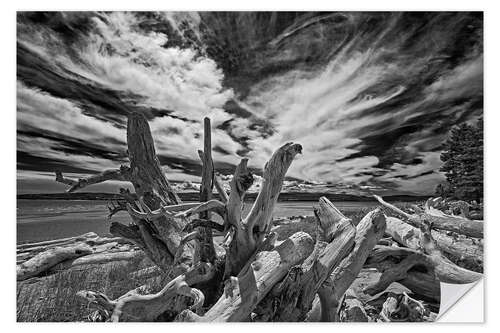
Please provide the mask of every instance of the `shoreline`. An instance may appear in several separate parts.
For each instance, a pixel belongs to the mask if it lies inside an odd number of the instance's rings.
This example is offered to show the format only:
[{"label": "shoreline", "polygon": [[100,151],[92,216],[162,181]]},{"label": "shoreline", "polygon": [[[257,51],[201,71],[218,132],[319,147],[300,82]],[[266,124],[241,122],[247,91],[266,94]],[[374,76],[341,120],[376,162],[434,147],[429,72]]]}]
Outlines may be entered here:
[{"label": "shoreline", "polygon": [[[95,232],[101,235],[108,233],[111,221],[115,221],[126,224],[132,222],[127,212],[119,212],[110,220],[106,217],[109,213],[105,200],[19,200],[18,205],[16,231],[18,242],[39,241],[64,237],[69,237],[89,232]],[[286,201],[277,203],[273,218],[280,219],[303,216],[314,216],[313,209],[317,202],[307,201]],[[362,209],[369,209],[378,205],[374,200],[370,202],[336,201],[337,206],[349,215]],[[251,207],[251,202],[246,202],[243,208],[243,214],[247,214]]]},{"label": "shoreline", "polygon": [[[70,193],[64,192],[62,193],[48,193],[26,194],[17,194],[17,200],[94,200],[98,201],[107,200],[119,200],[123,197],[117,193],[100,193],[88,192]],[[372,196],[359,196],[348,194],[340,194],[319,192],[315,193],[293,192],[281,192],[278,198],[278,202],[311,201],[317,201],[321,197],[325,197],[332,201],[365,202],[377,202]],[[410,202],[423,201],[427,200],[430,196],[405,195],[390,195],[382,197],[387,201],[392,202],[396,201],[403,202]],[[199,201],[199,192],[181,192],[177,194],[184,201]],[[258,193],[247,193],[245,196],[245,201],[251,201],[256,199]],[[218,193],[213,193],[213,198],[219,198]]]}]

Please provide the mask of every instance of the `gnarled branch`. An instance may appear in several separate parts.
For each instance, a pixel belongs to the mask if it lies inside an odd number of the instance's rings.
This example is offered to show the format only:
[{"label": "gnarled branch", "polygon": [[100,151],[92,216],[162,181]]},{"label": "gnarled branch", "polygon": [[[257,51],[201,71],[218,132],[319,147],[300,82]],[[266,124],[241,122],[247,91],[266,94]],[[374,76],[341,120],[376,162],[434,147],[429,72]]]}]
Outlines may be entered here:
[{"label": "gnarled branch", "polygon": [[118,169],[114,169],[106,170],[99,174],[93,175],[89,177],[76,180],[72,180],[64,177],[60,171],[56,172],[56,181],[72,186],[66,192],[73,192],[75,191],[91,185],[107,181],[107,180],[130,181],[130,168],[126,166],[122,166]]}]

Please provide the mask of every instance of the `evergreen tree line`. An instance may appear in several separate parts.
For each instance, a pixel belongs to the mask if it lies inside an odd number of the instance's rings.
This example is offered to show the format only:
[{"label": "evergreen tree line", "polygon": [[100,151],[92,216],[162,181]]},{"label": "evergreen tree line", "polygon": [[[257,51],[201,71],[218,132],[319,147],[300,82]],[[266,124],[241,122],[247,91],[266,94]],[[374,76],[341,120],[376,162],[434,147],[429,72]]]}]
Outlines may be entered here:
[{"label": "evergreen tree line", "polygon": [[474,200],[479,203],[483,201],[483,119],[481,118],[474,124],[470,124],[464,123],[452,129],[451,134],[445,144],[445,149],[441,154],[440,158],[444,163],[439,171],[444,172],[447,180],[443,183],[438,185],[436,189],[437,195],[442,197],[467,201],[470,202]]}]

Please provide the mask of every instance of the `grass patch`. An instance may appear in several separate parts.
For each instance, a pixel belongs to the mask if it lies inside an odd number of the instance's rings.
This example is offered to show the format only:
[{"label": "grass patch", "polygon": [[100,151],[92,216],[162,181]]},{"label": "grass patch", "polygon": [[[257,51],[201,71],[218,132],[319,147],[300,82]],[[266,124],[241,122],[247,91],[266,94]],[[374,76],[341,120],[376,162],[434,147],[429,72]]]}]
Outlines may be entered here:
[{"label": "grass patch", "polygon": [[79,290],[89,290],[101,292],[107,295],[112,299],[119,297],[128,291],[143,285],[146,281],[135,278],[129,274],[152,265],[147,258],[143,260],[120,263],[113,263],[97,265],[91,265],[77,269],[64,270],[49,276],[31,279],[17,283],[17,322],[52,322],[85,321],[87,316],[91,311],[82,300],[75,296]]}]

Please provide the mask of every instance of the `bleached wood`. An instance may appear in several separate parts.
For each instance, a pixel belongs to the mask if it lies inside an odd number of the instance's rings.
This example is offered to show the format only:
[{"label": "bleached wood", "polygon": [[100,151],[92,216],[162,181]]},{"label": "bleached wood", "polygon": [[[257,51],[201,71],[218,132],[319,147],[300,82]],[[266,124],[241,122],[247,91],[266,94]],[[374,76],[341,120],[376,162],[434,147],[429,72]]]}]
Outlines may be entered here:
[{"label": "bleached wood", "polygon": [[413,299],[404,292],[400,293],[389,292],[389,294],[382,307],[380,314],[380,321],[385,322],[417,322],[428,321],[428,317],[430,316],[430,311],[425,307],[423,302]]},{"label": "bleached wood", "polygon": [[219,176],[215,174],[214,179],[214,185],[219,195],[221,200],[223,203],[227,203],[229,198],[229,197],[224,188],[222,184],[222,182]]},{"label": "bleached wood", "polygon": [[376,209],[368,213],[358,224],[356,228],[355,245],[352,251],[333,272],[332,274],[336,297],[338,300],[342,296],[357,276],[362,268],[364,263],[371,252],[376,245],[378,241],[382,236],[386,227],[386,218],[380,210]]},{"label": "bleached wood", "polygon": [[236,168],[232,179],[230,183],[231,190],[228,201],[226,205],[226,216],[225,223],[228,229],[226,244],[227,244],[226,259],[224,277],[236,276],[244,265],[246,264],[249,258],[255,249],[255,244],[252,244],[253,239],[249,239],[242,221],[242,216],[243,202],[245,193],[251,186],[254,180],[252,173],[248,170],[247,165],[248,159],[244,158],[240,162]]},{"label": "bleached wood", "polygon": [[435,266],[436,275],[437,275],[441,282],[458,284],[469,283],[476,281],[482,277],[482,274],[474,272],[456,265],[443,255],[439,249],[437,242],[432,235],[431,227],[433,223],[426,219],[421,219],[419,234],[420,242],[419,247],[431,260]]},{"label": "bleached wood", "polygon": [[368,322],[369,318],[367,314],[361,301],[357,297],[356,293],[352,289],[348,289],[345,294],[344,301],[342,305],[342,310],[340,314],[340,318],[339,318],[341,322]]},{"label": "bleached wood", "polygon": [[[206,220],[210,220],[211,216],[211,210],[218,210],[219,214],[224,217],[224,204],[216,200],[212,200],[212,193],[214,185],[214,178],[215,174],[214,165],[212,158],[211,133],[211,124],[210,119],[206,117],[204,120],[204,144],[203,151],[198,151],[202,162],[202,175],[200,190],[200,200],[202,204],[185,212],[181,213],[181,216],[189,217],[190,215],[198,213],[200,219]],[[212,229],[202,225],[196,228],[199,235],[199,241],[196,246],[194,260],[198,261],[214,263],[216,258],[215,249],[213,243]]]},{"label": "bleached wood", "polygon": [[[320,322],[333,322],[338,321],[337,308],[338,310],[339,302],[334,293],[334,289],[333,280],[329,276],[321,285],[317,291],[317,294],[319,298],[320,316]],[[314,299],[311,306],[314,307]]]},{"label": "bleached wood", "polygon": [[[483,261],[483,247],[481,241],[476,241],[463,237],[460,238],[447,235],[441,231],[435,231],[431,231],[433,237],[436,241],[439,248],[445,255],[448,254],[453,256],[469,264],[481,264]],[[396,242],[403,246],[413,249],[419,249],[420,245],[420,230],[410,225],[395,217],[387,217],[387,224],[386,233],[392,237]]]},{"label": "bleached wood", "polygon": [[[400,281],[407,277],[409,270],[417,266],[423,266],[430,270],[434,270],[434,264],[430,258],[424,254],[414,251],[402,252],[401,249],[396,249],[389,247],[378,246],[371,259],[373,260],[376,256],[384,257],[395,256],[396,254],[400,255],[404,252],[404,258],[398,264],[391,267],[385,267],[382,272],[382,274],[377,282],[364,288],[364,292],[371,295],[374,295],[385,290],[392,282]],[[377,259],[377,263],[381,263],[381,259]]]},{"label": "bleached wood", "polygon": [[20,253],[47,249],[51,247],[77,243],[82,241],[85,242],[91,239],[96,239],[100,236],[93,232],[90,232],[85,234],[73,237],[58,239],[47,241],[28,243],[17,245],[16,250],[17,253]]},{"label": "bleached wood", "polygon": [[211,211],[215,212],[223,218],[225,217],[225,204],[218,200],[213,199],[205,202],[201,202],[201,203],[185,211],[180,212],[175,215],[175,217],[189,217],[195,214],[200,214],[204,216],[199,218],[208,219],[210,214],[202,214],[203,213],[207,213]]},{"label": "bleached wood", "polygon": [[248,233],[253,237],[255,233],[263,232],[267,230],[272,218],[272,213],[280,193],[285,175],[288,169],[296,155],[302,152],[302,146],[291,142],[284,145],[277,150],[266,164],[264,168],[262,183],[261,188],[255,202],[252,207],[244,222]]},{"label": "bleached wood", "polygon": [[[181,203],[160,167],[147,121],[141,114],[130,114],[127,131],[130,165],[127,172],[136,192],[127,202],[133,221],[132,225],[112,224],[113,234],[125,237],[144,251],[124,251],[112,242],[96,243],[93,250],[102,252],[66,262],[87,263],[128,256],[133,252],[144,253],[158,265],[170,280],[158,294],[140,295],[137,289],[114,300],[95,292],[83,292],[79,294],[96,304],[115,321],[154,321],[180,313],[176,319],[183,321],[302,321],[311,308],[314,297],[318,293],[323,321],[338,320],[338,310],[344,295],[367,260],[382,271],[381,279],[371,288],[378,290],[395,280],[405,285],[411,285],[423,295],[435,296],[436,276],[440,274],[462,279],[465,273],[441,258],[438,242],[429,229],[417,236],[416,250],[392,248],[385,253],[378,247],[372,250],[382,237],[386,224],[384,216],[377,210],[371,212],[356,226],[325,198],[321,198],[316,213],[318,228],[317,244],[313,244],[312,237],[302,232],[297,233],[275,247],[277,235],[271,232],[273,211],[288,169],[294,158],[303,149],[299,144],[288,143],[278,149],[264,167],[262,185],[249,214],[243,218],[242,211],[245,193],[253,183],[253,177],[244,158],[237,167],[230,183],[231,193],[227,195],[215,174],[211,153],[211,131],[209,119],[204,119],[204,148],[199,153],[202,163],[202,182],[200,190],[200,203]],[[359,314],[360,302],[349,294],[344,301],[344,314]],[[212,229],[226,232],[225,249],[216,252],[212,237]],[[404,217],[420,227],[427,226],[425,216],[402,212]],[[225,224],[217,224],[209,218],[211,210],[222,216]],[[413,236],[406,233],[398,243],[406,241],[413,247]],[[219,192],[220,200],[212,200],[213,186]],[[207,308],[200,310],[206,296],[208,301]],[[77,184],[66,179],[66,183],[71,186]]]},{"label": "bleached wood", "polygon": [[91,247],[85,244],[78,244],[73,246],[60,247],[56,247],[43,252],[39,253],[30,259],[17,266],[16,272],[17,280],[20,281],[36,276],[46,271],[52,267],[65,260],[66,260],[82,256],[92,253]]},{"label": "bleached wood", "polygon": [[[104,182],[109,180],[124,181],[130,181],[130,168],[126,166],[122,166],[118,169],[114,169],[106,170],[104,172],[91,176],[87,178],[78,179],[78,181],[74,181],[70,188],[66,192],[73,192],[84,188],[88,186]],[[66,184],[69,183],[67,178],[62,177],[62,173],[60,176],[56,174],[56,181],[60,181]]]},{"label": "bleached wood", "polygon": [[140,259],[144,257],[144,252],[140,251],[133,251],[127,250],[127,251],[96,253],[89,254],[75,259],[68,259],[52,267],[50,271],[58,271],[77,267],[87,265],[95,265],[121,261],[126,262],[136,259]]},{"label": "bleached wood", "polygon": [[384,201],[380,196],[374,195],[374,196],[381,204],[402,216],[410,223],[416,227],[420,227],[423,221],[425,220],[431,223],[433,229],[449,231],[475,238],[483,238],[483,231],[484,223],[478,221],[447,215],[441,212],[440,214],[436,213],[437,209],[433,208],[434,209],[427,208],[424,214],[409,214],[391,204]]},{"label": "bleached wood", "polygon": [[303,232],[298,232],[270,251],[259,252],[254,260],[250,262],[243,268],[238,276],[232,278],[229,286],[225,289],[224,293],[206,314],[200,317],[187,310],[181,313],[176,320],[180,321],[243,321],[247,319],[253,309],[271,289],[274,285],[282,279],[291,267],[298,264],[306,258],[312,251],[314,246],[312,238],[307,234]]},{"label": "bleached wood", "polygon": [[[318,291],[320,298],[320,303],[314,305],[309,315],[314,317],[318,316],[312,312],[321,312],[321,321],[338,321],[337,313],[342,297],[357,277],[373,248],[384,234],[385,228],[385,217],[379,208],[370,212],[360,221],[356,227],[355,245],[351,252],[342,261],[334,270],[330,276]],[[336,209],[331,208],[330,212],[340,220],[347,218]],[[332,226],[325,226],[328,234],[336,234],[332,230]]]},{"label": "bleached wood", "polygon": [[[332,272],[353,249],[356,230],[351,220],[342,215],[327,198],[323,197],[319,200],[319,207],[315,211],[318,221],[319,234],[314,251],[304,262],[300,267],[294,268],[280,284],[275,286],[265,299],[260,303],[258,309],[259,321],[301,321],[305,319],[312,305],[315,295],[321,288]],[[337,305],[338,300],[329,297],[326,303]],[[329,313],[322,317],[331,319],[334,315]],[[328,295],[325,289],[324,295]]]},{"label": "bleached wood", "polygon": [[333,297],[339,302],[341,298],[351,285],[356,278],[363,267],[366,260],[371,252],[383,235],[386,227],[386,218],[378,208],[368,213],[358,224],[356,228],[355,245],[351,253],[335,269],[331,275],[333,288]]},{"label": "bleached wood", "polygon": [[192,309],[197,309],[203,304],[204,296],[199,290],[190,286],[207,280],[213,277],[214,271],[212,266],[207,263],[200,263],[188,271],[179,275],[170,281],[162,290],[155,294],[143,295],[139,295],[136,291],[132,291],[122,296],[115,300],[111,300],[106,296],[101,293],[85,291],[80,291],[77,295],[83,298],[99,307],[104,309],[110,313],[111,321],[139,321],[141,322],[154,321],[161,315],[167,311],[178,312],[188,307],[186,297],[193,300]]},{"label": "bleached wood", "polygon": [[226,208],[227,212],[227,224],[233,226],[234,235],[230,244],[226,259],[225,276],[236,275],[246,263],[250,257],[259,246],[262,241],[271,228],[272,214],[280,192],[287,171],[296,155],[301,152],[302,148],[300,144],[288,143],[276,150],[264,167],[262,184],[258,195],[248,215],[242,220],[241,211],[244,193],[251,186],[253,179],[250,172],[247,167],[247,160],[243,159],[237,167],[230,185],[231,191]]},{"label": "bleached wood", "polygon": [[247,168],[248,159],[242,158],[240,162],[236,167],[230,185],[231,191],[226,206],[227,214],[226,223],[235,227],[236,228],[241,228],[242,215],[242,207],[244,196],[246,191],[250,188],[254,181],[252,173]]},{"label": "bleached wood", "polygon": [[[413,258],[406,260],[402,267],[392,267],[389,265],[390,269],[394,272],[393,277],[393,281],[398,281],[405,278],[405,273],[413,267],[419,265],[427,267],[429,271],[433,270],[438,280],[442,282],[457,284],[462,284],[475,282],[482,277],[482,274],[465,269],[438,255],[428,255],[411,249],[390,247],[377,245],[372,253],[371,253],[367,262],[368,266],[375,263],[374,267],[381,267],[380,264],[384,265],[384,260],[389,257],[398,258],[404,261],[408,256]],[[387,265],[385,268],[389,269]]]}]

